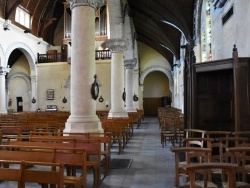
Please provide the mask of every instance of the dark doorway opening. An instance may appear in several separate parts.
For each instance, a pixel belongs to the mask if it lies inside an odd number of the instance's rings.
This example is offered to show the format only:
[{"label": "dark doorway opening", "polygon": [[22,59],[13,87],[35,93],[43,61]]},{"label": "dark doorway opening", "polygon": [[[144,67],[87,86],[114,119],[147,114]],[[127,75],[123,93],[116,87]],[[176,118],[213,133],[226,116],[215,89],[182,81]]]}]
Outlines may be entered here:
[{"label": "dark doorway opening", "polygon": [[16,97],[17,103],[17,112],[22,112],[23,110],[23,101],[22,97]]}]

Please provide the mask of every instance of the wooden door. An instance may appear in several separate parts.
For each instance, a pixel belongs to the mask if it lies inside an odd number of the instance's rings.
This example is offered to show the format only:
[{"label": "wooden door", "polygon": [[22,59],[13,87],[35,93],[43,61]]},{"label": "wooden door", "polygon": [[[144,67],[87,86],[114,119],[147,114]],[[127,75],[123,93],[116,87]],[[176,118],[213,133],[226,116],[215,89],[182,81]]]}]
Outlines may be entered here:
[{"label": "wooden door", "polygon": [[144,115],[147,116],[157,116],[158,114],[158,107],[162,107],[162,98],[160,97],[158,98],[145,98],[143,99],[143,103]]}]

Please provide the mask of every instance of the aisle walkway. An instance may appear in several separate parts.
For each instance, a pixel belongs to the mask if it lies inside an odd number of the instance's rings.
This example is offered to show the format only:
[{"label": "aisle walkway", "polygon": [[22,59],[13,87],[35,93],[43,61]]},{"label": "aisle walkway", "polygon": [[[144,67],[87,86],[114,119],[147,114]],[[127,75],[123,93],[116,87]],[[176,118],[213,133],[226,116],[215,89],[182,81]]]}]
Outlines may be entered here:
[{"label": "aisle walkway", "polygon": [[166,188],[174,188],[174,157],[173,153],[169,149],[170,145],[169,145],[163,149],[160,142],[160,133],[159,126],[157,118],[145,118],[142,125],[139,129],[134,129],[134,136],[129,142],[122,154],[118,156],[115,147],[112,151],[112,158],[117,158],[134,159],[129,169],[112,169],[110,174],[105,178],[99,188]]}]

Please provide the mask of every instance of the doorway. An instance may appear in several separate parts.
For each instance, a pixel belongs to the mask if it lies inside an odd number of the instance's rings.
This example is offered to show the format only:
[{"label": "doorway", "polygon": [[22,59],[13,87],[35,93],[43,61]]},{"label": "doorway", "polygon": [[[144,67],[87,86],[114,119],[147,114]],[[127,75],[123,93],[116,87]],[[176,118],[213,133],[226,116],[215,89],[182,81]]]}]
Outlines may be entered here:
[{"label": "doorway", "polygon": [[17,112],[22,112],[23,110],[23,101],[22,97],[16,97],[17,105]]}]

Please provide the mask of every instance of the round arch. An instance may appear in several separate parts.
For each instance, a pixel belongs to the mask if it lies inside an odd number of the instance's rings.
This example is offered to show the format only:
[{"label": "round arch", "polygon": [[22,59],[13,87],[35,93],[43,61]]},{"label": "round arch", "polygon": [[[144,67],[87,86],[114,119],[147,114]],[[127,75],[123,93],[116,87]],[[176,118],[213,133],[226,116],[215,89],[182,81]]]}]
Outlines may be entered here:
[{"label": "round arch", "polygon": [[28,91],[31,91],[31,81],[30,77],[26,74],[22,72],[17,72],[7,77],[7,82],[6,89],[9,90],[9,85],[11,81],[12,80],[18,77],[20,77],[24,79],[27,83],[28,87]]},{"label": "round arch", "polygon": [[170,70],[164,67],[160,66],[150,66],[152,67],[148,67],[144,70],[142,72],[140,75],[140,85],[143,85],[145,77],[150,73],[154,71],[158,71],[162,72],[168,77],[169,81],[169,85],[172,86],[174,85],[174,81],[172,73]]},{"label": "round arch", "polygon": [[[35,65],[36,59],[35,53],[25,44],[21,42],[15,42],[11,44],[7,49],[5,55],[6,59],[9,59],[9,57],[12,51],[15,51],[13,50],[18,49],[23,52],[28,61],[30,67],[31,75],[32,76],[36,76],[37,74],[37,69]],[[5,61],[7,67],[7,60],[6,62]]]}]

